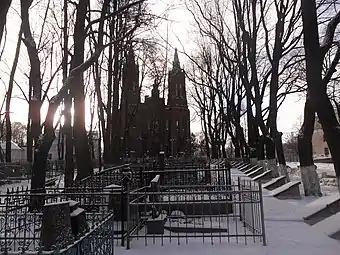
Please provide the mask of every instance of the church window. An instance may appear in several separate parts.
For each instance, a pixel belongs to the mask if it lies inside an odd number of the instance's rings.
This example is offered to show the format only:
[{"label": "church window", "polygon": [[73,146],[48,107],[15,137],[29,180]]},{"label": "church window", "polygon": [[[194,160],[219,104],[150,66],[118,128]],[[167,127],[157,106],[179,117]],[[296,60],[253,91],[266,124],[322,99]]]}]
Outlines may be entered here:
[{"label": "church window", "polygon": [[182,97],[183,95],[182,94],[182,84],[179,84],[179,97],[183,98]]},{"label": "church window", "polygon": [[176,123],[176,128],[179,129],[179,120],[177,120]]},{"label": "church window", "polygon": [[175,89],[176,97],[178,97],[179,96],[178,91],[178,84],[175,84]]}]

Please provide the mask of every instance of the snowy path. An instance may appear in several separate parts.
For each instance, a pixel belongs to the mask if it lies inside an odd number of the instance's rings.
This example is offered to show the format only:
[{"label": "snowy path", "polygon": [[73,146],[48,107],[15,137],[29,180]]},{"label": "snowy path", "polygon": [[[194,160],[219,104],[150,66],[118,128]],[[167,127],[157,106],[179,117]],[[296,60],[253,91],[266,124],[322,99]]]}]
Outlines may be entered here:
[{"label": "snowy path", "polygon": [[[266,248],[259,243],[254,244],[250,241],[248,245],[232,243],[215,244],[211,246],[210,242],[202,244],[202,239],[190,240],[189,244],[185,244],[185,240],[181,241],[181,246],[175,242],[171,244],[164,242],[164,247],[158,243],[145,245],[143,240],[133,240],[131,250],[127,251],[123,247],[115,246],[115,254],[122,255],[122,254],[141,255],[166,255],[170,254],[177,255],[204,255],[209,254],[220,255],[224,254],[251,255],[318,255],[322,254],[329,255],[339,255],[340,246],[340,242],[332,239],[323,234],[314,230],[297,216],[297,211],[303,204],[292,201],[286,201],[278,200],[272,197],[267,196],[268,192],[264,191],[264,208],[267,243]],[[233,171],[233,178],[244,175],[235,169]]]}]

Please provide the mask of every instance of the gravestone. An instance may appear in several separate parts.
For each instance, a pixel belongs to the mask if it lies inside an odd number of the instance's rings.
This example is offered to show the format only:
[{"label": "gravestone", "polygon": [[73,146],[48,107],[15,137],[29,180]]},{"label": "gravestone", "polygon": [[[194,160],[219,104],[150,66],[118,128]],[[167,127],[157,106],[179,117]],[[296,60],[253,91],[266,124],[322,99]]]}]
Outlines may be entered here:
[{"label": "gravestone", "polygon": [[280,177],[272,179],[272,180],[266,183],[262,186],[265,189],[270,190],[270,191],[280,187],[286,183],[286,179],[285,176],[280,176]]},{"label": "gravestone", "polygon": [[45,204],[43,208],[42,226],[41,235],[41,241],[43,249],[46,251],[55,249],[55,247],[63,248],[72,243],[73,243],[74,239],[72,232],[71,221],[69,201],[64,202]]},{"label": "gravestone", "polygon": [[78,238],[83,235],[87,232],[89,231],[89,227],[86,221],[86,215],[85,210],[81,208],[77,208],[70,214],[71,218],[71,221],[72,231],[75,238]]},{"label": "gravestone", "polygon": [[301,196],[299,186],[301,183],[301,181],[293,181],[285,184],[280,187],[273,190],[268,194],[271,196],[273,196],[279,199],[301,199]]},{"label": "gravestone", "polygon": [[238,169],[238,170],[243,172],[244,171],[252,167],[251,164],[248,164],[239,168]]},{"label": "gravestone", "polygon": [[247,173],[247,175],[248,177],[253,178],[258,175],[263,173],[264,171],[263,167],[257,167],[256,169],[249,173]]},{"label": "gravestone", "polygon": [[248,174],[252,172],[257,168],[260,167],[256,165],[254,166],[253,166],[245,171],[244,170],[244,174]]},{"label": "gravestone", "polygon": [[340,212],[337,213],[317,223],[311,227],[314,231],[322,232],[331,238],[338,240],[340,240],[340,224],[339,226],[340,218]]},{"label": "gravestone", "polygon": [[113,210],[115,217],[116,220],[121,220],[122,218],[125,219],[126,217],[126,215],[123,216],[121,210],[122,206],[125,206],[125,201],[126,197],[125,194],[122,193],[122,186],[120,185],[113,184],[109,185],[104,188],[104,192],[108,193],[108,210]]},{"label": "gravestone", "polygon": [[327,218],[332,216],[334,214],[340,212],[340,198],[339,194],[334,194],[334,195],[322,197],[308,204],[302,209],[301,208],[300,213],[306,223],[310,225],[313,225]]},{"label": "gravestone", "polygon": [[159,216],[155,218],[148,219],[146,223],[147,227],[147,234],[164,234],[164,226],[166,218],[166,215],[162,214],[159,214]]},{"label": "gravestone", "polygon": [[271,170],[267,170],[267,171],[260,174],[254,177],[253,176],[253,181],[257,181],[263,183],[265,183],[271,180],[272,180],[272,172]]}]

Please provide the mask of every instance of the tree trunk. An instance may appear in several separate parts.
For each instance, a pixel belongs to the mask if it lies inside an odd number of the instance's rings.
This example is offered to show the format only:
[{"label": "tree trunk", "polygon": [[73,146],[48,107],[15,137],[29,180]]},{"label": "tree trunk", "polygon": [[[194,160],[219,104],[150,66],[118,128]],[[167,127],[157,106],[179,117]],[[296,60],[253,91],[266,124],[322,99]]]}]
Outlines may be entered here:
[{"label": "tree trunk", "polygon": [[3,33],[6,23],[7,14],[12,1],[13,0],[1,0],[0,3],[0,44],[1,44]]},{"label": "tree trunk", "polygon": [[[23,41],[27,49],[28,54],[30,63],[29,84],[30,89],[29,102],[29,126],[28,124],[29,132],[28,138],[29,144],[28,153],[32,153],[32,138],[35,144],[38,142],[38,138],[40,134],[40,111],[42,102],[41,101],[41,96],[42,88],[41,77],[40,62],[37,48],[33,37],[31,31],[30,27],[29,14],[29,9],[32,3],[32,1],[21,0],[21,10],[22,26],[24,37]],[[31,154],[28,154],[28,160],[31,161]]]},{"label": "tree trunk", "polygon": [[[64,100],[64,127],[63,127],[65,135],[65,161],[64,182],[64,186],[68,187],[72,186],[74,178],[74,159],[73,155],[74,149],[73,137],[72,118],[71,112],[72,106],[72,97],[71,90],[67,90],[67,95]],[[64,21],[63,26],[63,82],[65,82],[67,78],[68,72],[68,14],[67,1],[69,0],[64,0],[63,17]]]},{"label": "tree trunk", "polygon": [[6,125],[6,153],[5,158],[6,162],[11,162],[11,154],[12,150],[11,148],[12,132],[10,116],[10,107],[12,95],[15,73],[16,71],[19,58],[21,43],[22,32],[22,28],[20,28],[20,29],[17,42],[15,55],[11,71],[9,80],[9,84],[6,97],[5,115]]},{"label": "tree trunk", "polygon": [[268,136],[267,136],[263,139],[265,139],[265,145],[267,164],[267,170],[271,170],[272,171],[272,175],[274,178],[279,177],[279,173],[278,171],[276,159],[275,154],[275,146],[274,142],[272,138]]},{"label": "tree trunk", "polygon": [[71,124],[72,118],[71,114],[72,102],[72,97],[69,90],[67,95],[64,101],[65,102],[64,107],[64,129],[66,138],[65,147],[65,172],[64,179],[65,187],[69,187],[73,184],[74,176],[74,159],[73,154],[74,150],[73,135],[73,129]]},{"label": "tree trunk", "polygon": [[300,164],[300,169],[301,179],[303,184],[305,196],[315,195],[317,196],[321,194],[320,184],[314,163],[313,159],[312,138],[314,130],[315,117],[315,113],[313,108],[311,102],[309,95],[307,94],[304,110],[304,119],[303,124],[299,132],[298,137],[298,149]]},{"label": "tree trunk", "polygon": [[[80,180],[92,174],[93,173],[93,169],[89,147],[88,138],[85,127],[85,99],[84,90],[83,73],[78,73],[73,81],[75,83],[72,87],[72,92],[74,99],[74,128],[75,148],[77,171],[77,175],[76,179]],[[85,21],[88,3],[88,0],[81,0],[77,6],[77,13],[75,25],[74,40],[74,52],[72,60],[72,65],[71,69],[83,63],[84,59],[84,44],[86,35],[85,32]]]},{"label": "tree trunk", "polygon": [[277,132],[275,136],[274,135],[274,140],[276,151],[279,167],[279,174],[286,177],[286,181],[290,181],[289,175],[287,169],[284,152],[283,150],[282,137],[282,132]]}]

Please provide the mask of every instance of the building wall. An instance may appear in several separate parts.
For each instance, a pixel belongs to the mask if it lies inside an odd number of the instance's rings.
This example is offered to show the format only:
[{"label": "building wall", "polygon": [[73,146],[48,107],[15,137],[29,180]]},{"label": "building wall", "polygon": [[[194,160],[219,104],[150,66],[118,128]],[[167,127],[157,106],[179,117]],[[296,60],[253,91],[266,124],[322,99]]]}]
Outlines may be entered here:
[{"label": "building wall", "polygon": [[328,157],[330,156],[328,146],[326,142],[324,140],[324,134],[322,129],[318,129],[314,131],[312,139],[313,151],[313,156],[316,157]]},{"label": "building wall", "polygon": [[312,139],[313,152],[313,156],[314,158],[325,157],[330,157],[330,154],[328,146],[324,138],[324,133],[320,124],[317,117],[316,118],[314,127],[314,131]]}]

